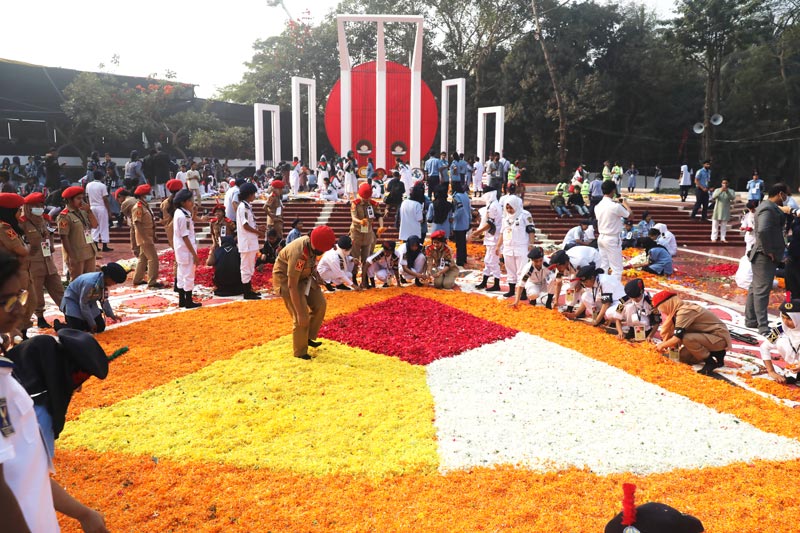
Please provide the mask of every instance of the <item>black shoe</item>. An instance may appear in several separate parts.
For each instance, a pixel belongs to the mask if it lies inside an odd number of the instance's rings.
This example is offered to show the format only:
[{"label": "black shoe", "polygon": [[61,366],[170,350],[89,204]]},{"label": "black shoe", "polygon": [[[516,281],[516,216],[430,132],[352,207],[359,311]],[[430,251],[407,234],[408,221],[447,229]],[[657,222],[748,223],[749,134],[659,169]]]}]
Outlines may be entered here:
[{"label": "black shoe", "polygon": [[114,250],[110,248],[109,248],[107,244],[103,244],[102,251],[105,252],[111,252]]},{"label": "black shoe", "polygon": [[514,283],[509,283],[509,290],[505,293],[502,295],[506,298],[509,298],[515,296],[516,292],[516,284]]},{"label": "black shoe", "polygon": [[143,280],[141,281],[134,281],[133,284],[134,286],[138,286],[147,284],[147,282]]},{"label": "black shoe", "polygon": [[37,318],[37,327],[41,329],[48,328],[52,327],[51,326],[42,315]]},{"label": "black shoe", "polygon": [[546,301],[545,306],[547,309],[552,309],[553,307],[553,303],[554,295],[552,294],[548,294]]},{"label": "black shoe", "polygon": [[202,305],[201,303],[193,301],[193,295],[191,291],[184,291],[184,298],[185,296],[184,307],[190,309],[201,307]]},{"label": "black shoe", "polygon": [[715,360],[718,368],[725,367],[724,359],[727,353],[724,349],[719,351],[715,351],[710,353],[710,357]]},{"label": "black shoe", "polygon": [[56,332],[65,327],[66,325],[61,322],[57,319],[55,319],[53,325],[53,327]]},{"label": "black shoe", "polygon": [[489,278],[489,276],[483,275],[483,278],[481,283],[475,286],[475,289],[480,290],[486,289]]},{"label": "black shoe", "polygon": [[323,344],[321,343],[323,342],[310,339],[308,339],[308,346],[313,348],[317,348]]},{"label": "black shoe", "polygon": [[419,278],[415,278],[414,283],[417,287],[422,287],[424,286],[422,282],[421,282]]},{"label": "black shoe", "polygon": [[375,288],[376,286],[375,282],[375,278],[369,278],[369,285],[371,288]]},{"label": "black shoe", "polygon": [[383,283],[382,288],[388,288],[392,285],[387,281]]},{"label": "black shoe", "polygon": [[520,300],[523,301],[528,299],[527,294],[525,289],[524,288],[521,294]]},{"label": "black shoe", "polygon": [[307,354],[302,354],[304,355],[294,356],[296,358],[304,360],[309,360],[313,359]]},{"label": "black shoe", "polygon": [[154,282],[156,283],[148,284],[148,288],[153,289],[160,289],[164,287],[164,285],[163,284],[159,282]]},{"label": "black shoe", "polygon": [[500,282],[499,278],[494,278],[494,284],[486,289],[486,292],[497,292],[501,291]]},{"label": "black shoe", "polygon": [[340,284],[336,286],[335,285],[335,289],[340,290],[348,290],[346,291],[352,290],[350,287],[344,284]]},{"label": "black shoe", "polygon": [[332,284],[328,282],[324,284],[325,288],[330,292],[335,292],[336,289],[332,286]]},{"label": "black shoe", "polygon": [[531,299],[527,302],[532,306],[536,306],[537,304],[536,299]]}]

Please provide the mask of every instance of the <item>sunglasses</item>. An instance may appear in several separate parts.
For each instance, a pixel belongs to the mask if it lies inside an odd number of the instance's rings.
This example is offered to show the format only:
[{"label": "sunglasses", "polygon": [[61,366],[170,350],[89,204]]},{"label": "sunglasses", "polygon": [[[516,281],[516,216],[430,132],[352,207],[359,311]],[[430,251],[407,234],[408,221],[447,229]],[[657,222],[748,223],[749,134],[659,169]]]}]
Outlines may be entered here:
[{"label": "sunglasses", "polygon": [[4,312],[9,313],[14,309],[16,305],[24,306],[26,304],[28,297],[28,292],[25,290],[20,290],[17,294],[0,300],[0,308],[2,308]]}]

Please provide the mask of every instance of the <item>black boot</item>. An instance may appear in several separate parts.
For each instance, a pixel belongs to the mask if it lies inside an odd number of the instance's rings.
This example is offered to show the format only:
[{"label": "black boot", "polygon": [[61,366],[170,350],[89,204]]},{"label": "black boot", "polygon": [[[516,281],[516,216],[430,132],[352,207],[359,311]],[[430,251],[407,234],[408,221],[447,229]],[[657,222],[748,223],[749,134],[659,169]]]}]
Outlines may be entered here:
[{"label": "black boot", "polygon": [[348,290],[346,291],[352,290],[350,287],[342,283],[336,286],[335,285],[335,289],[342,290]]},{"label": "black boot", "polygon": [[250,282],[243,284],[244,290],[244,300],[259,300],[261,299],[260,295],[252,290],[252,286]]},{"label": "black boot", "polygon": [[483,278],[481,283],[475,286],[475,289],[482,290],[482,289],[486,289],[489,278],[489,276],[483,274]]},{"label": "black boot", "polygon": [[500,279],[498,278],[494,278],[494,282],[493,286],[487,288],[485,292],[498,292],[501,290],[500,283]]},{"label": "black boot", "polygon": [[42,329],[51,327],[49,323],[46,320],[44,316],[39,316],[37,319],[37,327]]},{"label": "black boot", "polygon": [[515,296],[516,290],[516,283],[509,283],[509,290],[505,293],[502,295],[506,298],[512,297]]},{"label": "black boot", "polygon": [[108,243],[103,243],[102,251],[105,252],[110,252],[114,250],[108,247]]},{"label": "black boot", "polygon": [[185,293],[186,292],[181,289],[177,289],[176,287],[176,291],[178,292],[179,298],[179,307],[181,308],[185,308],[186,298]]},{"label": "black boot", "polygon": [[710,357],[714,358],[716,362],[718,368],[725,367],[724,359],[726,355],[726,350],[721,350],[719,351],[715,351],[710,353]]},{"label": "black boot", "polygon": [[525,289],[523,287],[523,292],[522,290],[521,295],[520,300],[523,301],[528,299],[527,294]]},{"label": "black boot", "polygon": [[177,281],[176,279],[173,283],[173,291],[177,293],[180,293],[181,291],[177,286]]},{"label": "black boot", "polygon": [[329,292],[334,292],[335,290],[331,283],[327,282],[324,285]]},{"label": "black boot", "polygon": [[369,278],[369,287],[371,288],[375,288],[376,286],[375,282],[375,278],[374,277],[370,277],[372,278]]},{"label": "black boot", "polygon": [[193,301],[193,296],[191,291],[184,291],[184,307],[187,309],[191,309],[203,306],[201,303]]},{"label": "black boot", "polygon": [[55,319],[53,325],[53,327],[56,332],[65,327],[67,325],[61,322],[57,319]]},{"label": "black boot", "polygon": [[553,303],[554,295],[552,294],[548,294],[546,301],[545,306],[547,309],[552,309],[553,307]]}]

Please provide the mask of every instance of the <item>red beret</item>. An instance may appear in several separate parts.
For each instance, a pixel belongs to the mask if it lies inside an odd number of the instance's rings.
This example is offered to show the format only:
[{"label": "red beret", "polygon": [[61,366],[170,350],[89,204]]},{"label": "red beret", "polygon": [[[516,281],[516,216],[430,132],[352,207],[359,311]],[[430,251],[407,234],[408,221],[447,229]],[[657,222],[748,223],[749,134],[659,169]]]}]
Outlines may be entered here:
[{"label": "red beret", "polygon": [[431,234],[431,239],[434,240],[442,240],[442,241],[446,240],[446,235],[444,231],[442,230],[437,230]]},{"label": "red beret", "polygon": [[236,182],[236,180],[234,179],[230,179],[229,181],[229,185],[231,186],[235,186]]},{"label": "red beret", "polygon": [[371,198],[372,194],[372,188],[369,183],[362,183],[358,189],[358,195],[362,198],[367,199]]},{"label": "red beret", "polygon": [[212,212],[219,210],[225,210],[225,206],[223,204],[217,203],[216,203],[212,209]]},{"label": "red beret", "polygon": [[674,292],[668,291],[662,291],[658,293],[653,297],[653,307],[656,308],[662,303],[667,300],[678,295]]},{"label": "red beret", "polygon": [[41,204],[45,203],[45,197],[43,193],[39,192],[35,192],[28,195],[24,198],[24,204]]},{"label": "red beret", "polygon": [[274,180],[273,182],[272,180],[271,187],[274,189],[283,189],[284,187],[284,183],[280,180]]},{"label": "red beret", "polygon": [[333,248],[333,247],[336,242],[336,238],[334,232],[329,226],[324,225],[316,227],[311,233],[310,238],[311,244],[314,249],[323,253]]},{"label": "red beret", "polygon": [[142,184],[144,185],[140,185],[134,190],[134,195],[138,196],[139,195],[145,195],[150,193],[151,191],[151,186],[148,184]]},{"label": "red beret", "polygon": [[78,195],[82,195],[85,192],[83,188],[78,186],[70,186],[62,192],[62,198],[66,199],[70,199]]},{"label": "red beret", "polygon": [[121,187],[119,187],[113,194],[115,199],[119,200],[118,199],[119,194],[123,192],[123,191],[127,192],[125,188]]},{"label": "red beret", "polygon": [[24,201],[23,197],[15,193],[0,193],[0,207],[5,208],[16,209],[23,205]]},{"label": "red beret", "polygon": [[177,192],[183,188],[183,181],[176,179],[171,179],[166,182],[166,189],[170,192]]}]

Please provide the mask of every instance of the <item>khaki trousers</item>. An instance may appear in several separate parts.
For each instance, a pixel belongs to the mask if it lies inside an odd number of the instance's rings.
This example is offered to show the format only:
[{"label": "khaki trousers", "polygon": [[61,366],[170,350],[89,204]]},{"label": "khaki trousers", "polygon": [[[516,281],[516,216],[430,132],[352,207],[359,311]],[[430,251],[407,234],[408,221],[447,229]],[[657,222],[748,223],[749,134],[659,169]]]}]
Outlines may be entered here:
[{"label": "khaki trousers", "polygon": [[716,335],[704,333],[686,333],[682,339],[683,345],[680,351],[680,361],[689,364],[696,364],[705,361],[711,352],[725,350],[730,346],[730,340]]},{"label": "khaki trousers", "polygon": [[[299,288],[301,305],[306,306],[309,310],[309,326],[301,327],[297,324],[295,309],[290,296],[287,282],[281,283],[280,288],[280,295],[283,299],[286,307],[293,319],[293,355],[297,357],[307,354],[309,339],[316,339],[324,319],[327,304],[322,292],[318,285],[310,279],[301,283]],[[305,293],[305,283],[312,283],[307,297]]]},{"label": "khaki trousers", "polygon": [[29,296],[29,300],[35,307],[35,313],[37,317],[43,317],[45,305],[44,290],[46,289],[48,293],[59,308],[64,292],[64,288],[59,275],[57,272],[49,274],[45,263],[37,262],[31,262],[30,273],[32,291]]},{"label": "khaki trousers", "polygon": [[440,276],[435,278],[433,283],[435,288],[442,289],[452,289],[455,284],[455,281],[459,273],[459,271],[455,269],[451,269],[447,271],[447,272]]},{"label": "khaki trousers", "polygon": [[70,280],[75,280],[79,276],[85,273],[94,272],[96,271],[96,261],[95,257],[92,257],[83,261],[75,261],[70,258],[69,263]]},{"label": "khaki trousers", "polygon": [[156,283],[158,278],[158,256],[153,242],[140,244],[140,251],[133,281],[134,284],[141,282],[144,277],[146,267],[148,285],[152,285]]}]

